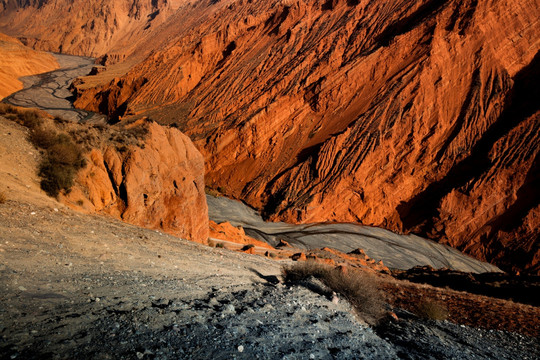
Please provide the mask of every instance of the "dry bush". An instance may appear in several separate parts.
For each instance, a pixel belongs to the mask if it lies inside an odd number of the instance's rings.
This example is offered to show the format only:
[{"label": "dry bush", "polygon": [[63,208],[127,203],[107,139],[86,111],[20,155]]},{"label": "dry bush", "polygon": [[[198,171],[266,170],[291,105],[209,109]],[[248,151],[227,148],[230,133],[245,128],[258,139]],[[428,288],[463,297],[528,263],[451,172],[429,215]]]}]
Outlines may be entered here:
[{"label": "dry bush", "polygon": [[85,166],[85,161],[81,147],[69,140],[65,140],[58,137],[57,142],[50,147],[47,154],[49,161],[55,163],[69,166],[73,167],[77,170]]},{"label": "dry bush", "polygon": [[74,168],[55,163],[45,160],[40,165],[39,176],[43,178],[40,183],[41,188],[50,196],[57,197],[61,190],[69,191],[73,185],[76,172]]},{"label": "dry bush", "polygon": [[3,191],[0,191],[0,204],[3,204],[7,202],[7,197]]},{"label": "dry bush", "polygon": [[35,146],[43,149],[47,149],[51,147],[56,141],[57,135],[55,131],[40,126],[35,128],[30,132],[29,139]]},{"label": "dry bush", "polygon": [[58,135],[51,133],[33,131],[32,134],[42,134],[36,138],[40,140],[36,144],[40,143],[46,151],[46,153],[39,167],[39,175],[42,179],[40,184],[42,189],[50,196],[57,197],[61,190],[69,191],[73,185],[75,176],[78,170],[86,166],[83,151],[80,145],[74,143],[70,136],[65,134]]},{"label": "dry bush", "polygon": [[378,290],[378,283],[374,276],[363,272],[351,269],[345,271],[314,261],[304,261],[282,268],[283,277],[286,282],[301,282],[307,280],[311,277],[318,279],[331,290],[348,300],[358,313],[362,317],[369,323],[374,324],[381,318],[384,311],[384,305],[382,293]]},{"label": "dry bush", "polygon": [[42,120],[39,116],[37,112],[33,111],[25,111],[23,112],[19,112],[19,120],[21,121],[22,125],[32,130],[33,129],[41,125],[42,124]]},{"label": "dry bush", "polygon": [[42,124],[42,120],[37,112],[33,110],[19,110],[15,107],[8,104],[0,103],[0,114],[10,120],[15,121],[24,126],[30,129],[34,129]]},{"label": "dry bush", "polygon": [[0,103],[0,115],[10,114],[14,114],[18,113],[16,109],[16,108],[11,105],[4,103]]},{"label": "dry bush", "polygon": [[433,300],[426,300],[419,303],[416,310],[416,314],[420,317],[425,319],[436,320],[446,320],[449,315],[448,311],[445,305]]}]

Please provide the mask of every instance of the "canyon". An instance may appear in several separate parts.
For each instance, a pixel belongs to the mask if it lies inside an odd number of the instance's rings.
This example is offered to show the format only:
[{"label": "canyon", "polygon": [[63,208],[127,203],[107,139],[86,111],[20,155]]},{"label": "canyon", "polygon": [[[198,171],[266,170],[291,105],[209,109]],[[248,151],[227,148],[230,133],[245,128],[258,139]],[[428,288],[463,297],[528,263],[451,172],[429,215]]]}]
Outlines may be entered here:
[{"label": "canyon", "polygon": [[0,0],[0,37],[0,178],[0,359],[84,358],[101,359],[286,359],[531,359],[540,357],[539,332],[540,251],[539,246],[540,200],[539,3],[534,1],[456,0]]},{"label": "canyon", "polygon": [[261,211],[268,220],[307,224],[315,222],[353,222],[424,236],[456,248],[479,259],[488,261],[507,271],[536,273],[540,270],[539,227],[540,210],[539,175],[540,116],[538,104],[540,5],[534,0],[500,2],[487,0],[351,1],[340,0],[228,1],[168,2],[121,1],[108,5],[88,0],[82,6],[91,7],[80,16],[91,26],[63,17],[64,25],[44,31],[45,21],[59,21],[56,8],[65,9],[67,15],[75,8],[60,1],[30,2],[3,1],[0,30],[36,48],[101,57],[101,62],[111,68],[119,61],[130,64],[126,73],[90,87],[78,84],[76,107],[108,115],[113,123],[146,117],[165,125],[175,125],[193,140],[206,162],[206,184]]}]

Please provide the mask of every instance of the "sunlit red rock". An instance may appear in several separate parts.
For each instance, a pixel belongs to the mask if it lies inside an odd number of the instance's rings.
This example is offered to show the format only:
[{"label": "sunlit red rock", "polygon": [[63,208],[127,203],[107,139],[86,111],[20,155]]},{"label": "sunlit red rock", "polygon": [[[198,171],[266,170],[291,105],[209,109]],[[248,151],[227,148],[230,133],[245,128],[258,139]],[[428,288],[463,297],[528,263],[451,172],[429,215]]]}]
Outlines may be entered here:
[{"label": "sunlit red rock", "polygon": [[157,229],[198,242],[206,243],[208,236],[208,211],[204,189],[204,160],[189,138],[176,129],[163,127],[155,123],[136,125],[146,128],[143,145],[139,147],[131,145],[121,150],[112,147],[91,150],[86,168],[79,172],[76,186],[68,195],[67,200],[73,203],[80,201],[91,211],[106,213],[122,219],[127,222],[149,228]]},{"label": "sunlit red rock", "polygon": [[539,205],[538,174],[540,127],[538,104],[540,31],[540,4],[536,1],[447,0],[307,1],[220,1],[211,16],[201,11],[206,20],[192,23],[193,11],[166,44],[121,78],[80,95],[77,106],[108,113],[115,121],[127,116],[147,116],[164,123],[175,123],[194,140],[206,159],[206,183],[261,210],[269,219],[293,222],[344,221],[384,227],[399,232],[412,232],[446,243],[510,270],[538,271]]},{"label": "sunlit red rock", "polygon": [[104,64],[116,63],[125,59],[130,55],[142,56],[147,54],[163,42],[178,26],[178,20],[175,27],[163,26],[180,8],[184,12],[198,6],[191,6],[191,0],[75,0],[71,1],[61,0],[5,0],[0,2],[0,30],[12,36],[20,38],[26,45],[41,50],[96,57]]},{"label": "sunlit red rock", "polygon": [[227,222],[222,223],[218,224],[210,220],[209,223],[210,228],[209,235],[212,238],[223,240],[230,242],[239,244],[252,245],[268,249],[275,249],[267,243],[255,239],[245,234],[243,227],[236,227]]}]

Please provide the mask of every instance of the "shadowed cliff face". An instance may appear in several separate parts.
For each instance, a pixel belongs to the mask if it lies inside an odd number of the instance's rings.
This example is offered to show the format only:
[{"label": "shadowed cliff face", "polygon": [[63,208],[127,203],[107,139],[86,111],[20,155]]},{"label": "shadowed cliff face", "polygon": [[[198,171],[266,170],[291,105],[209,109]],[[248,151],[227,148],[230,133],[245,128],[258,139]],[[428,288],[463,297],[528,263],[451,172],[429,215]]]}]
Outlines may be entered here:
[{"label": "shadowed cliff face", "polygon": [[177,123],[196,143],[206,159],[206,183],[263,211],[268,218],[293,222],[352,221],[402,232],[413,232],[449,244],[506,269],[538,271],[539,196],[535,186],[538,182],[539,120],[538,98],[539,5],[536,1],[442,0],[315,1],[245,1],[218,1],[208,21],[194,21],[197,11],[185,13],[174,37],[160,50],[155,52],[120,80],[80,94],[77,105],[93,111],[104,109],[116,117],[144,114],[157,121]]}]

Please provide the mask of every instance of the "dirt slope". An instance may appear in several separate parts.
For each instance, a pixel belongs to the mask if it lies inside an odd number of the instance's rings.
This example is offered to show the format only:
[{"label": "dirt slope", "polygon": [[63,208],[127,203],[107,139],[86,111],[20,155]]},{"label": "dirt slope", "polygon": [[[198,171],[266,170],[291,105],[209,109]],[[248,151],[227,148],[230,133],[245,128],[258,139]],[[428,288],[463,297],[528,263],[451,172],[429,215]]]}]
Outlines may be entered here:
[{"label": "dirt slope", "polygon": [[207,161],[207,183],[263,211],[268,217],[292,222],[351,221],[424,236],[452,245],[482,260],[488,260],[508,270],[538,271],[540,195],[537,189],[540,123],[538,110],[540,5],[534,0],[501,2],[487,0],[409,1],[237,1],[214,15],[213,20],[182,29],[164,50],[155,52],[120,80],[82,94],[76,105],[117,115],[148,114],[159,121],[176,123],[197,142]]},{"label": "dirt slope", "polygon": [[[387,359],[409,354],[415,358],[506,359],[539,357],[540,349],[536,338],[538,309],[497,300],[496,314],[486,311],[467,321],[477,325],[483,321],[491,328],[501,326],[530,335],[461,326],[448,322],[424,321],[404,312],[398,312],[401,319],[370,328],[353,314],[345,299],[332,300],[303,286],[279,283],[280,263],[261,257],[207,247],[159,232],[130,225],[107,217],[77,213],[43,194],[39,189],[35,171],[38,158],[25,138],[24,128],[0,117],[0,172],[0,189],[8,199],[0,205],[0,359],[84,358],[163,359],[189,358],[240,359],[303,359],[307,357],[351,359]],[[467,294],[449,291],[453,304],[472,303],[474,308],[493,308],[487,298],[467,298]],[[397,288],[390,291],[401,301],[414,298],[406,294],[418,295],[415,285],[403,286],[389,280]],[[485,313],[498,321],[494,324],[481,319]],[[436,289],[424,286],[424,293],[441,293]],[[459,307],[455,314],[464,314]]]},{"label": "dirt slope", "polygon": [[53,55],[42,52],[33,50],[25,46],[19,41],[0,32],[0,52],[3,54],[0,58],[0,100],[5,97],[23,88],[23,83],[17,78],[21,77],[51,71],[59,67],[58,63]]}]

